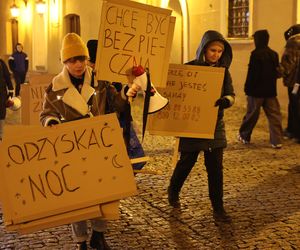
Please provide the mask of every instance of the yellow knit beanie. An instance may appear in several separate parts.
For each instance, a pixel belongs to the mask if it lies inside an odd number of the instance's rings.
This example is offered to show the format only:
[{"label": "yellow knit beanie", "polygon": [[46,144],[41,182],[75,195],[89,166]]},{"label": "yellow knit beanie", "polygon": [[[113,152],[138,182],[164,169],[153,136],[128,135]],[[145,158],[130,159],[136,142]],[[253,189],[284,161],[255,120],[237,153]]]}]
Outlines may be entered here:
[{"label": "yellow knit beanie", "polygon": [[69,33],[67,34],[66,34],[64,38],[63,37],[61,52],[61,61],[64,62],[73,57],[80,56],[85,56],[89,59],[89,55],[87,47],[83,41],[82,40],[80,36],[79,36],[75,33]]}]

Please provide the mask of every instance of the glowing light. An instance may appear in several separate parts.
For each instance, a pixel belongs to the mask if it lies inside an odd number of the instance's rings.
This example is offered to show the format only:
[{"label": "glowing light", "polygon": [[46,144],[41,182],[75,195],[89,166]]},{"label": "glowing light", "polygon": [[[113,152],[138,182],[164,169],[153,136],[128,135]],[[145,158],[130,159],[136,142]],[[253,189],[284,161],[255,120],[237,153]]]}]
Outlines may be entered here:
[{"label": "glowing light", "polygon": [[12,6],[10,7],[11,15],[14,19],[15,18],[19,16],[20,12],[19,8],[15,3],[15,1],[14,1]]},{"label": "glowing light", "polygon": [[40,0],[37,2],[36,3],[36,10],[38,14],[44,14],[46,11],[46,3],[44,1]]},{"label": "glowing light", "polygon": [[161,0],[161,7],[163,8],[167,8],[169,4],[169,0]]},{"label": "glowing light", "polygon": [[57,24],[58,24],[59,20],[59,8],[58,1],[53,1],[51,2],[50,11],[50,18],[52,23]]}]

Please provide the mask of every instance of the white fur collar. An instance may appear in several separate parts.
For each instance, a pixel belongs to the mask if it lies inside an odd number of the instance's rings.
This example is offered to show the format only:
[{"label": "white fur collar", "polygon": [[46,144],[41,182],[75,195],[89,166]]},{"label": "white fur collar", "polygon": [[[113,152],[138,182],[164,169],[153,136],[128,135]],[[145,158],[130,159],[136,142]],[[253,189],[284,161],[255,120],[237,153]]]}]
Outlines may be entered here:
[{"label": "white fur collar", "polygon": [[55,91],[66,89],[63,96],[62,97],[62,101],[69,106],[73,108],[83,115],[85,115],[89,112],[89,108],[87,103],[91,96],[94,94],[95,90],[94,88],[90,86],[91,82],[92,70],[89,66],[85,72],[84,81],[80,94],[78,91],[71,82],[67,68],[66,69],[65,65],[61,73],[56,76],[52,81],[52,90]]}]

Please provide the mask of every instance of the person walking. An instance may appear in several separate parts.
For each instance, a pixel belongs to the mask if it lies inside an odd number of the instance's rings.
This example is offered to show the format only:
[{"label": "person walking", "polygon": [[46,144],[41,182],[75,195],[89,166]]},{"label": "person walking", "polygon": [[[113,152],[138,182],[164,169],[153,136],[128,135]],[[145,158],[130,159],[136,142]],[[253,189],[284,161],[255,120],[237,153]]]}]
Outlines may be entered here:
[{"label": "person walking", "polygon": [[300,143],[300,108],[299,104],[300,100],[298,87],[300,83],[299,75],[300,69],[300,23],[292,26],[284,32],[284,36],[286,40],[286,43],[284,52],[282,55],[279,70],[280,73],[283,78],[283,82],[287,89],[289,101],[288,106],[288,117],[287,126],[284,132],[284,136],[294,140],[298,143]]},{"label": "person walking", "polygon": [[1,58],[0,61],[0,141],[2,141],[3,137],[5,120],[6,116],[6,104],[9,97],[13,97],[13,91],[14,93],[13,85],[11,81],[10,74],[8,68],[5,63]]},{"label": "person walking", "polygon": [[[141,144],[135,131],[133,119],[131,113],[131,104],[128,102],[124,111],[120,113],[119,119],[120,125],[123,129],[123,135],[128,155],[130,159],[138,158],[140,157],[144,157],[145,153],[143,148]],[[88,62],[89,66],[94,69],[95,65],[98,45],[98,40],[92,39],[87,42],[87,46],[89,53],[90,58]],[[140,162],[132,164],[133,170],[141,170],[147,162]],[[112,82],[117,91],[122,91],[122,83],[118,82]]]},{"label": "person walking", "polygon": [[245,144],[250,143],[253,130],[259,118],[261,108],[263,108],[269,123],[270,142],[272,147],[279,150],[282,146],[282,120],[279,103],[277,97],[277,79],[279,76],[277,69],[279,65],[279,58],[278,53],[273,50],[268,46],[269,40],[269,34],[267,30],[258,30],[253,35],[255,45],[255,49],[251,53],[247,76],[244,89],[245,93],[247,96],[247,110],[245,115],[243,118],[242,123],[239,129],[238,140]]},{"label": "person walking", "polygon": [[[122,112],[128,102],[127,97],[134,97],[140,88],[135,83],[130,87],[123,85],[121,90],[118,92],[113,85],[105,81],[93,81],[93,69],[87,65],[89,56],[88,49],[81,39],[81,37],[74,33],[68,33],[63,39],[61,51],[61,60],[64,66],[62,71],[54,78],[49,86],[45,91],[43,109],[40,115],[40,120],[43,126],[52,126],[59,123],[101,115],[113,112]],[[107,226],[106,221],[100,218],[91,219],[92,235],[90,241],[90,246],[98,250],[110,249],[104,237],[104,233]],[[77,243],[77,250],[83,250],[87,249],[88,229],[87,221],[81,221],[72,223],[72,229],[74,237]]]},{"label": "person walking", "polygon": [[227,144],[225,133],[225,127],[223,119],[224,113],[224,109],[231,107],[234,103],[235,97],[232,81],[229,69],[232,59],[232,50],[229,44],[219,32],[212,30],[208,30],[203,36],[196,54],[196,59],[186,64],[193,65],[217,67],[225,67],[225,73],[222,88],[222,92],[220,98],[214,103],[218,108],[218,115],[213,139],[187,138],[181,137],[179,143],[180,158],[173,172],[168,189],[168,201],[171,206],[176,207],[180,207],[179,194],[186,179],[196,162],[200,151],[204,151],[204,162],[208,177],[208,186],[209,196],[213,210],[213,215],[216,220],[226,222],[230,222],[231,218],[226,212],[223,205],[223,152]]},{"label": "person walking", "polygon": [[20,91],[21,85],[25,82],[27,71],[28,71],[29,61],[27,54],[23,52],[23,46],[20,42],[16,44],[15,52],[10,56],[8,61],[9,63],[9,67],[13,74],[15,81],[15,96],[20,96]]}]

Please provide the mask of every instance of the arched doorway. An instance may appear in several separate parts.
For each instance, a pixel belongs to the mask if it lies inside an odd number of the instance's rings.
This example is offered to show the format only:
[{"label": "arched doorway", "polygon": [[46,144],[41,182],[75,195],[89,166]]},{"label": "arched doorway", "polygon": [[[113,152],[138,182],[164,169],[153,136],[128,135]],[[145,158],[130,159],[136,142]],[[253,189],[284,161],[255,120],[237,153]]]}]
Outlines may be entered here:
[{"label": "arched doorway", "polygon": [[188,21],[189,19],[188,14],[188,10],[186,0],[170,0],[168,4],[168,7],[173,10],[172,15],[176,17],[176,21],[173,40],[171,53],[170,58],[170,62],[173,63],[184,63],[188,61],[189,49],[188,51],[189,45],[188,47],[189,41],[189,25]]}]

